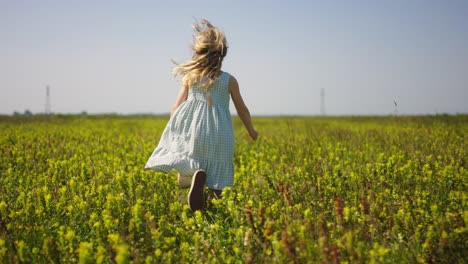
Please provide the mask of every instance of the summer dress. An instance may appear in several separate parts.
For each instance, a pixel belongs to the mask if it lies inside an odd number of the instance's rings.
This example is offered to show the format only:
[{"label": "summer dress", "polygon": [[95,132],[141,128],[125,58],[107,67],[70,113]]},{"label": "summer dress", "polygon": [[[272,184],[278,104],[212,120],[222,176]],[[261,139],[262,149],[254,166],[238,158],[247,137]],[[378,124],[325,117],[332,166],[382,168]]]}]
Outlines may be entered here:
[{"label": "summer dress", "polygon": [[210,89],[201,88],[199,83],[192,86],[189,90],[187,99],[177,109],[168,123],[156,148],[146,163],[145,169],[157,170],[167,173],[174,169],[184,176],[192,175],[196,170],[203,169],[207,174],[206,186],[212,189],[220,190],[225,187],[233,185],[233,172],[234,136],[229,106],[230,95],[229,90],[230,75],[225,72],[221,72],[220,76]]}]

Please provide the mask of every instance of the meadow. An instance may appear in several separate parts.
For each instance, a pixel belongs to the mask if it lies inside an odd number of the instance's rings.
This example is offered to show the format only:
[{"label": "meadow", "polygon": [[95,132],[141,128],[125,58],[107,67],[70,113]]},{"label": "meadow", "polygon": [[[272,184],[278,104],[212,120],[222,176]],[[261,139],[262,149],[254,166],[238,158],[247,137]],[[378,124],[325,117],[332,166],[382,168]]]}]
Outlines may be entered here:
[{"label": "meadow", "polygon": [[239,120],[234,118],[236,138],[234,188],[225,190],[222,200],[208,200],[206,211],[191,212],[186,203],[187,190],[177,188],[176,173],[166,174],[143,170],[144,164],[156,145],[167,121],[164,117],[89,116],[63,116],[0,117],[0,263],[305,263],[468,263],[468,185],[467,156],[468,116],[312,117],[253,118],[260,135],[257,142],[250,141]]}]

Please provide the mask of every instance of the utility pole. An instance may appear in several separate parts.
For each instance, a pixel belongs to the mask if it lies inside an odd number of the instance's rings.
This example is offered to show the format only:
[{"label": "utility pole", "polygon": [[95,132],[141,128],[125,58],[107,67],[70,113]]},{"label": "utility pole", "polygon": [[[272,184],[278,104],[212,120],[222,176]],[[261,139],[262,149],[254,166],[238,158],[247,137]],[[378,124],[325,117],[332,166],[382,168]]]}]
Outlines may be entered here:
[{"label": "utility pole", "polygon": [[321,95],[320,111],[322,116],[326,115],[325,114],[325,91],[323,87],[321,90],[320,97]]},{"label": "utility pole", "polygon": [[51,110],[50,93],[50,88],[48,85],[46,88],[46,96],[45,113],[46,115],[50,115],[51,114]]},{"label": "utility pole", "polygon": [[394,101],[394,115],[398,115],[399,113],[398,108],[398,104],[394,99],[393,103]]}]

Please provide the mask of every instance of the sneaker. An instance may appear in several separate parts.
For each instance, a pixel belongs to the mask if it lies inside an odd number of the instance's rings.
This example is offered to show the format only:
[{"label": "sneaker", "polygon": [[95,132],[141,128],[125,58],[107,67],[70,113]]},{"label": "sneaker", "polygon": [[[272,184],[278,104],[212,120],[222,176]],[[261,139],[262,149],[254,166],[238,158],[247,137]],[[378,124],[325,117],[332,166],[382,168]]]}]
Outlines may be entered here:
[{"label": "sneaker", "polygon": [[207,176],[205,171],[201,170],[197,170],[192,178],[192,180],[191,187],[188,196],[188,203],[190,208],[194,211],[203,209],[205,205],[204,190],[204,188]]}]

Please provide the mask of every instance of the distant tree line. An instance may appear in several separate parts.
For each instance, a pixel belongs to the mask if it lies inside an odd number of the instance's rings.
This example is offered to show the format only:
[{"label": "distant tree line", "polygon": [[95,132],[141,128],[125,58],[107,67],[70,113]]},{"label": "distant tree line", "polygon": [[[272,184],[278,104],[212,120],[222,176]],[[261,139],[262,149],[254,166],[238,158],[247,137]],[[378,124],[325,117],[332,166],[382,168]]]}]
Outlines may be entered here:
[{"label": "distant tree line", "polygon": [[25,113],[21,113],[17,111],[14,111],[13,116],[33,116],[33,113],[29,110],[28,109],[23,112]]},{"label": "distant tree line", "polygon": [[[31,116],[35,115],[33,112],[28,109],[26,109],[23,113],[16,111],[13,112],[13,116]],[[75,115],[79,115],[84,116],[88,115],[87,111],[83,111],[77,114],[73,114]],[[36,115],[56,115],[53,113],[46,114],[44,113],[37,113]]]}]

